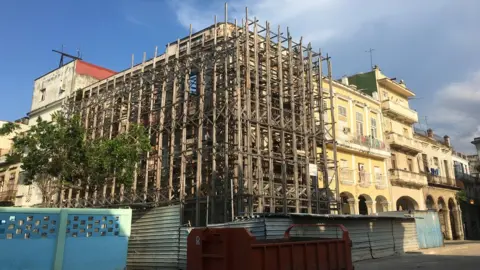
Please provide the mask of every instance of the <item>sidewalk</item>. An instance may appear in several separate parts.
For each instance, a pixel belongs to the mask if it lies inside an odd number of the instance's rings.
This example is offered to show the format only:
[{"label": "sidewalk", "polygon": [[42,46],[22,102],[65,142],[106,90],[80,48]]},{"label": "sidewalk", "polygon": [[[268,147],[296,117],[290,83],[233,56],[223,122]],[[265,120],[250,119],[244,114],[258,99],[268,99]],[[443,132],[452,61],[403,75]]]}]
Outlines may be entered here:
[{"label": "sidewalk", "polygon": [[367,260],[354,263],[356,270],[382,270],[387,269],[391,270],[412,269],[420,268],[424,270],[452,270],[450,269],[473,270],[480,269],[480,241],[446,241],[444,247],[418,250],[401,255],[387,257],[379,259]]}]

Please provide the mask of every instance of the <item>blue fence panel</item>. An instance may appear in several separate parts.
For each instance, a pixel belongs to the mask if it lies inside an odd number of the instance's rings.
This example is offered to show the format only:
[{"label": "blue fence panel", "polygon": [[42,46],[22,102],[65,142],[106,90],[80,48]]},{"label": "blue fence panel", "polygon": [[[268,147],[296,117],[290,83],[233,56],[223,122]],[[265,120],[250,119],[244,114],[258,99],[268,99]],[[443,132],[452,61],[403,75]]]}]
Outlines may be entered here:
[{"label": "blue fence panel", "polygon": [[53,268],[55,250],[58,232],[59,215],[54,213],[47,213],[37,214],[33,211],[30,213],[17,213],[13,212],[7,213],[4,212],[0,213],[0,257],[3,261],[0,265],[0,270],[25,269],[30,269],[49,270]]},{"label": "blue fence panel", "polygon": [[60,209],[18,208],[8,207],[0,209],[0,261],[1,259],[0,270],[14,270],[18,269],[27,270],[66,270],[87,269],[92,270],[125,269],[126,265],[128,243],[131,227],[131,209]]},{"label": "blue fence panel", "polygon": [[[67,270],[100,269],[124,269],[126,265],[128,244],[128,238],[129,232],[126,232],[121,221],[124,218],[120,215],[83,215],[69,214],[67,221],[66,236],[63,269]],[[85,261],[85,257],[90,258]]]},{"label": "blue fence panel", "polygon": [[440,220],[439,222],[438,212],[434,211],[415,211],[414,215],[416,223],[417,233],[419,248],[425,249],[426,248],[430,248],[439,247],[443,246],[443,236],[441,231]]}]

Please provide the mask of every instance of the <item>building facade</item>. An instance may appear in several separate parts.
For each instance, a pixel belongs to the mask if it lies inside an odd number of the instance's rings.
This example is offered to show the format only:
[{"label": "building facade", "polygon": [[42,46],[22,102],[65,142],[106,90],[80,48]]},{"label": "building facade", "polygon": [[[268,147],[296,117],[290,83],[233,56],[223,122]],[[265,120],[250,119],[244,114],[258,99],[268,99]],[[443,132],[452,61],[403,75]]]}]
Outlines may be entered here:
[{"label": "building facade", "polygon": [[463,225],[459,203],[457,200],[457,192],[461,189],[457,184],[455,178],[453,156],[453,150],[450,143],[450,139],[447,135],[442,138],[434,134],[433,130],[422,131],[417,129],[415,132],[415,139],[422,145],[422,151],[418,156],[418,163],[422,174],[426,175],[429,185],[423,188],[424,196],[427,208],[439,211],[439,217],[442,230],[445,239],[463,239]]},{"label": "building facade", "polygon": [[471,175],[472,171],[468,164],[472,161],[476,161],[478,155],[465,155],[455,151],[453,156],[454,164],[455,178],[458,186],[464,191],[464,198],[459,198],[459,202],[461,209],[464,232],[465,239],[472,240],[480,240],[480,181],[477,176]]},{"label": "building facade", "polygon": [[422,188],[427,186],[427,177],[420,173],[420,169],[416,160],[418,155],[421,151],[421,146],[417,141],[413,139],[413,124],[418,122],[418,117],[417,112],[409,108],[409,99],[415,96],[414,92],[407,88],[403,80],[399,82],[384,75],[377,66],[370,72],[357,74],[349,77],[350,83],[356,85],[362,92],[366,93],[379,100],[383,116],[382,120],[385,141],[391,151],[391,155],[387,162],[387,166],[391,187],[391,198],[394,206],[392,210],[421,210],[425,209],[425,203]]},{"label": "building facade", "polygon": [[53,114],[61,109],[64,98],[71,94],[74,90],[83,88],[93,83],[106,78],[116,73],[115,72],[93,64],[80,60],[74,60],[34,80],[31,110],[28,114],[30,119],[29,124],[34,125],[39,117],[46,121],[50,121]]},{"label": "building facade", "polygon": [[[0,136],[0,204],[4,206],[29,206],[38,203],[36,200],[39,190],[33,185],[24,185],[24,175],[21,167],[21,163],[13,162],[7,159],[7,155],[10,153],[12,146],[12,138],[18,134],[27,130],[28,130],[28,125],[20,121],[16,121],[19,127],[15,132],[7,136]],[[7,121],[0,121],[0,127],[7,123]],[[39,197],[41,201],[41,193]]]},{"label": "building facade", "polygon": [[380,103],[372,97],[360,91],[353,85],[348,85],[348,79],[344,78],[341,82],[333,82],[336,130],[337,154],[339,185],[339,189],[342,205],[342,214],[360,214],[367,215],[391,210],[390,186],[387,179],[386,160],[390,157],[390,153],[384,142],[384,134],[382,124],[382,115]]}]

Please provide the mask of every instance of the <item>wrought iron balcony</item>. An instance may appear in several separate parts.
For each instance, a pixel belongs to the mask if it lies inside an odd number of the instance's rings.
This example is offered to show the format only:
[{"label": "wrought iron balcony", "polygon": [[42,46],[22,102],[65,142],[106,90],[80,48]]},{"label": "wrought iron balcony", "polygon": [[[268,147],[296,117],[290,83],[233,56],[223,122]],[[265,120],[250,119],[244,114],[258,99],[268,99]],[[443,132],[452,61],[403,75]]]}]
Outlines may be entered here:
[{"label": "wrought iron balcony", "polygon": [[405,186],[417,188],[421,188],[428,185],[427,179],[426,175],[409,171],[397,169],[391,169],[390,172],[390,180],[392,185],[401,186]]},{"label": "wrought iron balcony", "polygon": [[386,145],[383,141],[377,139],[371,136],[359,135],[350,134],[350,130],[342,131],[338,130],[336,138],[337,146],[345,150],[350,151],[356,152],[384,159],[389,158],[391,155]]},{"label": "wrought iron balcony", "polygon": [[457,187],[455,180],[444,176],[433,175],[431,174],[427,174],[428,183],[431,184],[441,185],[444,186]]},{"label": "wrought iron balcony", "polygon": [[358,174],[358,183],[360,187],[365,187],[365,188],[370,186],[371,184],[371,180],[370,173],[364,171],[360,171]]},{"label": "wrought iron balcony", "polygon": [[387,187],[387,177],[384,175],[380,174],[376,174],[375,177],[375,185],[377,189],[386,189]]},{"label": "wrought iron balcony", "polygon": [[415,155],[421,152],[422,151],[421,144],[417,141],[411,138],[406,137],[402,135],[395,133],[390,133],[386,135],[386,140],[388,144],[389,144],[391,148],[399,149],[407,152],[413,155]]},{"label": "wrought iron balcony", "polygon": [[17,187],[15,186],[8,185],[6,190],[0,192],[0,202],[14,202],[16,197],[17,191]]},{"label": "wrought iron balcony", "polygon": [[339,170],[340,182],[345,185],[353,185],[354,183],[354,174],[355,170],[346,168],[340,168]]},{"label": "wrought iron balcony", "polygon": [[382,109],[383,113],[392,118],[401,120],[407,123],[413,124],[418,122],[418,115],[416,111],[412,110],[409,108],[395,102],[388,100],[386,100],[382,102]]}]

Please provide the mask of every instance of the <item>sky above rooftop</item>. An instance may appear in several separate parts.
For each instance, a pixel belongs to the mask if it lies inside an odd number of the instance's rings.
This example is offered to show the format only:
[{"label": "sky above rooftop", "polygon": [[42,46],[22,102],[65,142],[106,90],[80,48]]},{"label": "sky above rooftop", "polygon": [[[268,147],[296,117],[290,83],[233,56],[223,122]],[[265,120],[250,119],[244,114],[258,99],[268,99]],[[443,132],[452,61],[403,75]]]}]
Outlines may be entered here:
[{"label": "sky above rooftop", "polygon": [[[255,16],[262,22],[268,20],[273,27],[282,26],[284,33],[288,25],[293,36],[312,43],[314,48],[320,48],[332,56],[334,76],[339,77],[370,70],[369,48],[374,48],[373,60],[387,76],[403,79],[409,88],[416,93],[416,98],[410,101],[410,106],[418,112],[422,129],[431,128],[439,135],[449,134],[456,149],[468,153],[475,152],[470,142],[474,137],[480,135],[480,59],[480,1],[476,0],[388,0],[237,0],[229,2],[229,18],[241,20],[244,15],[245,6],[249,6],[249,16]],[[135,62],[140,62],[144,51],[151,58],[157,45],[162,52],[167,43],[187,35],[190,23],[197,30],[212,24],[214,15],[223,20],[223,1],[209,0],[137,0],[21,1],[3,1],[0,6],[0,120],[12,120],[25,116],[30,108],[34,79],[58,66],[59,57],[50,51],[64,46],[65,51],[74,54],[80,49],[84,60],[118,71],[129,67],[131,55],[135,54]]]}]

